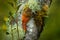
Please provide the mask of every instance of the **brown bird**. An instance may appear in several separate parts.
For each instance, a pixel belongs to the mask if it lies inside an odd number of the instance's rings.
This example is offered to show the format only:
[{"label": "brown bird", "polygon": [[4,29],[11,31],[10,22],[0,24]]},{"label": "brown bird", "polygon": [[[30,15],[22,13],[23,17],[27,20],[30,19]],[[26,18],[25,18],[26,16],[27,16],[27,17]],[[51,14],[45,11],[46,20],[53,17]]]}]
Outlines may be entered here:
[{"label": "brown bird", "polygon": [[25,32],[26,32],[27,29],[27,25],[26,25],[28,22],[31,16],[31,9],[27,8],[23,11],[22,16],[22,25]]}]

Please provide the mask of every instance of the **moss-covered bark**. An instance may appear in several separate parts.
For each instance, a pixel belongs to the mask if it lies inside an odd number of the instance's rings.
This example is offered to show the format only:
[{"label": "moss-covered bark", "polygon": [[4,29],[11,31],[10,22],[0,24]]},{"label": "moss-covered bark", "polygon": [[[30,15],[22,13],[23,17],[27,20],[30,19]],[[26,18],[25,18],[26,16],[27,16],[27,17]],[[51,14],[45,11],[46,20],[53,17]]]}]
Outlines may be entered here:
[{"label": "moss-covered bark", "polygon": [[[4,35],[3,31],[4,31],[2,27],[2,26],[5,22],[4,21],[4,17],[8,17],[9,16],[9,12],[12,12],[14,14],[16,11],[16,6],[17,8],[16,4],[16,0],[0,0],[0,40],[3,40],[4,39]],[[12,6],[12,4],[13,4],[13,5]]]}]

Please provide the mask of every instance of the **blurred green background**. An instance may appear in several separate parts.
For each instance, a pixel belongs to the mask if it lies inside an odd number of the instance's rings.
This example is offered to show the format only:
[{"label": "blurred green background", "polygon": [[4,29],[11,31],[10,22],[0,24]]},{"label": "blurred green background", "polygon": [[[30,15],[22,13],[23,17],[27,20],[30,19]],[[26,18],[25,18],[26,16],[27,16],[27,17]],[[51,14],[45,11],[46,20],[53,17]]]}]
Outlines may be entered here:
[{"label": "blurred green background", "polygon": [[[52,3],[48,12],[49,16],[47,21],[44,27],[44,28],[43,32],[42,32],[39,40],[60,40],[60,0],[52,0]],[[3,40],[4,37],[3,32],[2,26],[4,23],[4,17],[5,17],[9,16],[9,12],[12,12],[13,15],[16,11],[16,7],[17,9],[16,4],[16,0],[0,0],[0,40]],[[10,3],[10,4],[9,5],[9,3]]]},{"label": "blurred green background", "polygon": [[44,29],[42,33],[41,32],[40,40],[60,40],[60,0],[52,0],[52,3],[50,8],[48,12],[49,16],[47,21],[44,27]]}]

